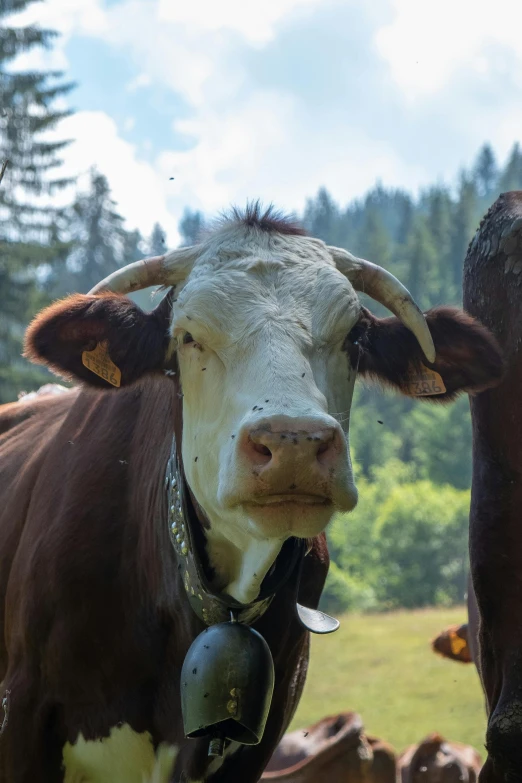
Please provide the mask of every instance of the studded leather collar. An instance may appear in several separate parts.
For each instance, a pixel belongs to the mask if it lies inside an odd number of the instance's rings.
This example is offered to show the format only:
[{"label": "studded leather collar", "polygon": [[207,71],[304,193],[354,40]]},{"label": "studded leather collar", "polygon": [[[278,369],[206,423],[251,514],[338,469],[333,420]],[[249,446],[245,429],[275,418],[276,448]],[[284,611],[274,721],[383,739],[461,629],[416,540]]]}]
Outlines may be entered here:
[{"label": "studded leather collar", "polygon": [[306,542],[302,539],[292,538],[285,542],[270,577],[265,580],[259,598],[248,604],[242,604],[226,594],[213,591],[208,582],[201,565],[193,538],[185,482],[179,459],[176,440],[174,435],[166,471],[165,484],[168,499],[169,529],[170,538],[177,557],[178,566],[189,602],[196,614],[205,624],[210,625],[230,620],[232,613],[237,621],[247,624],[252,624],[261,617],[268,608],[277,591],[301,563],[306,553]]}]

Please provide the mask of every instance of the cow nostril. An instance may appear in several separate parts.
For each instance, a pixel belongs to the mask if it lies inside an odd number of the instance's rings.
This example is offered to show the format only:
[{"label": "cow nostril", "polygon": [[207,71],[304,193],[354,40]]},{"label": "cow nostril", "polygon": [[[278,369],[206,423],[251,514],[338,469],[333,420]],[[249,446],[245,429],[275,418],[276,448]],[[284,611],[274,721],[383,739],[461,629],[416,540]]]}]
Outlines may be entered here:
[{"label": "cow nostril", "polygon": [[327,441],[329,442],[323,442],[319,447],[317,451],[317,456],[319,456],[325,452],[330,448],[331,442],[332,441]]},{"label": "cow nostril", "polygon": [[269,448],[265,445],[258,443],[252,442],[252,446],[255,451],[260,454],[266,456],[271,457],[272,453]]},{"label": "cow nostril", "polygon": [[322,436],[317,437],[316,440],[321,440],[321,442],[317,444],[316,458],[320,464],[325,465],[330,463],[335,456],[335,448],[333,448],[335,444],[335,432],[331,431],[332,432],[324,432]]}]

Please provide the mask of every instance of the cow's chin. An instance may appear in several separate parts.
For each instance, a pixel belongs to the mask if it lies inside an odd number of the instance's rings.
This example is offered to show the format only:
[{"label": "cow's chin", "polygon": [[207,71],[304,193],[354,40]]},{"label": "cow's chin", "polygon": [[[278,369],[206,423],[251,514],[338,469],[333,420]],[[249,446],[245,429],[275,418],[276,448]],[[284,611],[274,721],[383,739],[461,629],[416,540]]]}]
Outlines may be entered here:
[{"label": "cow's chin", "polygon": [[308,538],[318,535],[325,528],[335,512],[335,507],[331,500],[322,496],[301,494],[286,495],[282,494],[274,494],[243,503],[245,513],[263,535],[272,538],[285,538],[291,536],[302,538]]}]

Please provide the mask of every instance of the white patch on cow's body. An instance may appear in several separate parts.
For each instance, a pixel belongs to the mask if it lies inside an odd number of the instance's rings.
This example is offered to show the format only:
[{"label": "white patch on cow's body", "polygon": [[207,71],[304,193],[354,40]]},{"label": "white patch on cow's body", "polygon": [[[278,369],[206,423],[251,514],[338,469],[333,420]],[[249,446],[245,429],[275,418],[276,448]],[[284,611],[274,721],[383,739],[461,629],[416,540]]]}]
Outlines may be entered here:
[{"label": "white patch on cow's body", "polygon": [[[357,500],[348,448],[348,423],[355,376],[342,345],[360,313],[360,302],[351,284],[337,269],[325,245],[316,239],[267,233],[236,226],[213,236],[204,246],[185,283],[179,287],[173,313],[173,333],[177,344],[183,392],[183,461],[189,485],[211,524],[207,533],[210,561],[216,572],[215,586],[242,602],[253,600],[285,540],[290,536],[311,537],[322,531],[336,511],[351,511]],[[296,431],[295,451],[281,456],[281,469],[262,470],[245,446],[256,427],[273,434]],[[328,469],[306,451],[307,440],[330,431],[335,434],[335,459]],[[267,448],[272,466],[276,465],[275,455]]]},{"label": "white patch on cow's body", "polygon": [[60,384],[50,383],[51,384],[46,384],[40,387],[35,391],[27,393],[22,391],[18,396],[18,401],[21,403],[27,403],[32,401],[36,398],[48,396],[59,395],[65,393],[70,393],[71,389]]},{"label": "white patch on cow's body", "polygon": [[155,754],[150,734],[146,733],[139,734],[126,725],[112,728],[110,736],[101,740],[86,741],[81,734],[74,744],[67,743],[63,748],[64,783],[168,783],[172,769],[175,756],[175,748],[162,745]]}]

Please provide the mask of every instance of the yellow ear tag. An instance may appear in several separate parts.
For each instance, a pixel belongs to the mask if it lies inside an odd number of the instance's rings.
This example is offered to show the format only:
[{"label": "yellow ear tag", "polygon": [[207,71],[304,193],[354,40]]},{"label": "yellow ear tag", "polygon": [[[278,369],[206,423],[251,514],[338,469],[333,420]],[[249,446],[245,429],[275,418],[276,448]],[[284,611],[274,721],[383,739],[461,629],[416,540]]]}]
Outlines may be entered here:
[{"label": "yellow ear tag", "polygon": [[408,378],[408,382],[404,389],[405,393],[411,396],[424,396],[439,395],[447,392],[442,378],[438,373],[433,370],[421,365],[420,371],[412,373]]},{"label": "yellow ear tag", "polygon": [[451,650],[454,655],[459,655],[467,646],[467,642],[463,639],[457,636],[456,632],[450,632],[450,644]]},{"label": "yellow ear tag", "polygon": [[106,342],[102,342],[97,344],[93,350],[82,352],[82,364],[88,369],[115,387],[120,387],[121,383],[121,371],[112,361],[109,356]]}]

